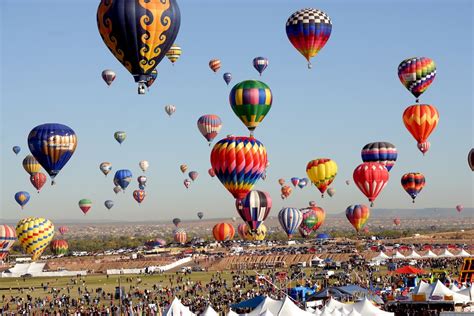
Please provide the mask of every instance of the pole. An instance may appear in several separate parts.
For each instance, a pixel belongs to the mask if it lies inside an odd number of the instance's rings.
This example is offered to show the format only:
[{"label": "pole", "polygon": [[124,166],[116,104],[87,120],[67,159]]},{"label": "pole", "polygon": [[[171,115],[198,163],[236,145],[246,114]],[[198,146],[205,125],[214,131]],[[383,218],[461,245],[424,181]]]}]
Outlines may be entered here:
[{"label": "pole", "polygon": [[121,283],[121,279],[120,274],[118,278],[119,290],[119,304],[120,316],[122,316],[122,294]]}]

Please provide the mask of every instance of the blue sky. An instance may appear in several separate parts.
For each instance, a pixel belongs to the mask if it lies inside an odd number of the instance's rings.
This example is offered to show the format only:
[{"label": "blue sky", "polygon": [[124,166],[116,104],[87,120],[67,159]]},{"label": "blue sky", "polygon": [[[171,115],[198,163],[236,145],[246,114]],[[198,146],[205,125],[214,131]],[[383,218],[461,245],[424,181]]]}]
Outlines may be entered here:
[{"label": "blue sky", "polygon": [[[164,220],[176,217],[196,219],[196,211],[204,211],[206,217],[236,217],[233,199],[216,178],[207,176],[210,148],[195,126],[198,116],[210,113],[219,115],[223,121],[223,128],[217,140],[228,134],[248,135],[248,131],[234,115],[228,103],[229,88],[221,78],[227,70],[233,74],[233,83],[259,77],[251,63],[255,56],[266,56],[271,63],[261,79],[271,87],[274,97],[272,109],[254,135],[265,144],[271,164],[266,181],[259,181],[255,188],[268,191],[274,199],[273,216],[283,206],[304,207],[309,200],[316,200],[329,214],[343,211],[349,204],[366,202],[366,198],[354,185],[346,186],[344,181],[352,178],[353,169],[361,162],[360,149],[367,143],[374,141],[390,141],[398,147],[399,159],[390,174],[391,180],[375,203],[379,208],[453,207],[459,203],[473,207],[473,174],[467,165],[466,156],[473,143],[472,49],[473,5],[470,0],[420,1],[206,1],[179,0],[182,17],[181,29],[176,42],[183,48],[183,54],[174,67],[165,58],[158,67],[158,78],[148,95],[138,96],[131,76],[106,48],[99,35],[96,24],[97,1],[19,1],[1,1],[2,23],[1,88],[1,218],[13,218],[30,215],[40,215],[60,220],[72,220],[83,216],[76,203],[82,198],[91,198],[95,204],[87,216],[91,219]],[[57,178],[57,186],[47,184],[38,196],[20,162],[27,153],[26,137],[33,127],[46,122],[63,123],[73,128],[78,136],[78,147],[73,157]],[[435,105],[441,114],[438,128],[430,137],[431,149],[424,158],[417,149],[415,142],[400,120],[403,110],[414,102],[414,98],[399,82],[396,69],[400,61],[410,56],[428,56],[437,62],[438,76],[420,101]],[[292,47],[285,34],[285,21],[295,10],[316,6],[332,18],[333,28],[330,40],[313,62],[313,69],[308,71],[304,58]],[[339,164],[339,173],[334,183],[336,196],[322,199],[314,187],[295,189],[289,200],[281,201],[277,178],[304,177],[307,161],[320,157],[330,157]],[[111,161],[114,169],[130,168],[136,178],[139,174],[138,161],[149,160],[147,197],[140,207],[131,197],[136,182],[123,194],[113,194],[112,174],[106,179],[98,169],[99,162]],[[400,185],[401,174],[412,171],[425,173],[427,184],[414,205]],[[186,191],[179,167],[182,163],[199,172],[199,179]],[[32,198],[23,212],[14,201],[13,194],[20,190],[30,191]],[[118,79],[108,88],[99,75],[104,68],[115,69]],[[208,69],[208,60],[220,57],[223,67],[217,75]],[[126,130],[128,137],[121,147],[112,138],[115,130]],[[166,104],[175,104],[178,111],[169,119],[163,109]],[[107,199],[115,200],[115,207],[108,212],[102,204]],[[20,145],[23,151],[16,157],[11,151],[12,145]]]}]

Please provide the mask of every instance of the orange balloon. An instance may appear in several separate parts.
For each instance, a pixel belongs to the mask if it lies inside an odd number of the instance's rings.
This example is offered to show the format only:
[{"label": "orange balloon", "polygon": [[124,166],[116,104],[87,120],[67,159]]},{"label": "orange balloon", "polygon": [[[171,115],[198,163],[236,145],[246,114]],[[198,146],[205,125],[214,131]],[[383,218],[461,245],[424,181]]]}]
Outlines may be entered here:
[{"label": "orange balloon", "polygon": [[234,228],[231,224],[227,223],[219,223],[214,226],[213,231],[213,235],[216,241],[223,241],[232,240],[234,236],[235,232]]},{"label": "orange balloon", "polygon": [[407,107],[403,114],[403,121],[406,127],[419,144],[425,143],[432,132],[433,132],[437,125],[439,120],[439,115],[438,111],[434,106],[426,104],[418,104]]}]

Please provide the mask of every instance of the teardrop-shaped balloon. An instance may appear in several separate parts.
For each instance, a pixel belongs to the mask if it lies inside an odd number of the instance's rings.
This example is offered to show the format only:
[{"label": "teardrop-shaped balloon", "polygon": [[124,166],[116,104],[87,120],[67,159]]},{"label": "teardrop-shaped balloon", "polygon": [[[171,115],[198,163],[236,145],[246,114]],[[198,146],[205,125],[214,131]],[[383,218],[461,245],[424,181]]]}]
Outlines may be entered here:
[{"label": "teardrop-shaped balloon", "polygon": [[109,174],[112,169],[112,164],[109,162],[102,162],[99,167],[102,173],[106,176]]},{"label": "teardrop-shaped balloon", "polygon": [[403,85],[415,96],[417,103],[418,101],[418,97],[423,93],[424,93],[434,80],[436,76],[436,66],[433,60],[427,57],[414,57],[403,60],[399,65],[398,68],[398,76]]},{"label": "teardrop-shaped balloon", "polygon": [[13,145],[12,150],[17,156],[19,152],[20,154],[21,148],[20,146],[14,146]]},{"label": "teardrop-shaped balloon", "polygon": [[147,171],[145,170],[147,170],[149,166],[149,162],[145,160],[143,160],[139,162],[139,166],[142,171],[145,172]]},{"label": "teardrop-shaped balloon", "polygon": [[212,114],[208,114],[200,117],[197,122],[197,126],[200,132],[209,143],[209,146],[211,143],[218,134],[222,127],[222,122],[219,116]]},{"label": "teardrop-shaped balloon", "polygon": [[172,221],[173,225],[174,224],[177,228],[181,222],[181,219],[179,218],[174,218]]},{"label": "teardrop-shaped balloon", "polygon": [[45,174],[40,172],[36,173],[35,173],[30,176],[30,181],[35,188],[36,188],[38,192],[38,194],[46,182],[47,180],[47,178]]},{"label": "teardrop-shaped balloon", "polygon": [[209,61],[209,66],[212,71],[216,73],[221,67],[221,61],[218,59],[213,59]]},{"label": "teardrop-shaped balloon", "polygon": [[105,69],[107,70],[103,70],[101,75],[103,80],[105,81],[108,86],[110,86],[115,79],[116,77],[116,75],[114,71],[109,69]]},{"label": "teardrop-shaped balloon", "polygon": [[306,167],[306,171],[309,178],[316,187],[321,193],[323,198],[328,186],[332,183],[336,176],[338,171],[338,167],[336,163],[332,160],[327,158],[319,158],[309,162]]},{"label": "teardrop-shaped balloon", "polygon": [[327,192],[330,197],[334,196],[335,192],[336,192],[334,188],[329,188],[328,187]]},{"label": "teardrop-shaped balloon", "polygon": [[190,186],[191,184],[191,181],[188,179],[185,179],[183,182],[183,183],[187,190]]},{"label": "teardrop-shaped balloon", "polygon": [[165,111],[168,115],[169,116],[173,115],[176,111],[176,107],[173,105],[166,105],[165,107]]},{"label": "teardrop-shaped balloon", "polygon": [[418,148],[425,154],[429,147],[423,147],[420,144],[427,142],[428,138],[437,126],[439,119],[439,115],[438,111],[434,106],[426,104],[418,104],[407,107],[405,110],[402,117],[404,124],[407,129],[416,140],[418,144]]},{"label": "teardrop-shaped balloon", "polygon": [[22,209],[23,209],[25,205],[29,202],[30,198],[30,194],[28,192],[24,191],[20,191],[16,193],[14,197],[16,202],[20,205]]},{"label": "teardrop-shaped balloon", "polygon": [[142,190],[136,190],[133,192],[133,196],[136,201],[140,204],[142,203],[146,196],[146,191]]},{"label": "teardrop-shaped balloon", "polygon": [[197,215],[199,219],[202,219],[204,217],[204,213],[202,212],[198,212]]},{"label": "teardrop-shaped balloon", "polygon": [[62,235],[66,234],[69,230],[70,229],[66,226],[60,226],[58,229],[59,233]]},{"label": "teardrop-shaped balloon", "polygon": [[123,143],[127,136],[126,132],[122,131],[117,131],[114,133],[114,137],[116,141],[120,144],[122,144]]},{"label": "teardrop-shaped balloon", "polygon": [[115,194],[117,194],[122,190],[120,186],[118,185],[114,187],[113,190]]},{"label": "teardrop-shaped balloon", "polygon": [[352,225],[355,229],[357,233],[358,232],[365,226],[367,221],[370,216],[370,210],[367,206],[363,205],[350,205],[346,210],[346,216],[348,220]]},{"label": "teardrop-shaped balloon", "polygon": [[382,164],[373,162],[368,162],[359,165],[353,172],[353,179],[357,186],[361,191],[368,199],[371,203],[373,207],[373,203],[377,197],[386,185],[389,179],[389,173],[387,169]]},{"label": "teardrop-shaped balloon", "polygon": [[286,207],[288,208],[282,208],[279,213],[278,216],[279,222],[283,229],[286,233],[289,239],[297,232],[303,218],[303,214],[302,213],[299,209],[295,208],[290,208]]},{"label": "teardrop-shaped balloon", "polygon": [[176,44],[173,44],[168,51],[167,50],[166,56],[170,61],[172,64],[173,65],[180,57],[182,53],[182,51],[181,47]]},{"label": "teardrop-shaped balloon", "polygon": [[85,216],[90,209],[91,209],[92,205],[92,201],[89,199],[81,199],[78,203],[79,207],[84,214]]},{"label": "teardrop-shaped balloon", "polygon": [[146,176],[139,176],[137,179],[139,186],[143,186],[144,187],[146,186],[147,178]]},{"label": "teardrop-shaped balloon", "polygon": [[240,200],[236,200],[236,207],[237,211],[241,217],[249,226],[251,230],[256,230],[265,220],[270,212],[272,205],[272,200],[270,196],[267,192],[260,191],[254,190],[256,191],[251,191],[246,195],[244,199]]},{"label": "teardrop-shaped balloon", "polygon": [[114,206],[114,202],[111,200],[106,200],[104,203],[105,207],[109,210]]},{"label": "teardrop-shaped balloon", "polygon": [[209,168],[208,173],[211,177],[215,177],[216,174],[215,173],[213,169],[214,168]]},{"label": "teardrop-shaped balloon", "polygon": [[402,176],[401,181],[402,186],[407,193],[411,196],[413,203],[415,203],[415,200],[417,196],[425,186],[425,178],[423,174],[421,173],[407,173]]},{"label": "teardrop-shaped balloon", "polygon": [[231,81],[232,79],[232,74],[228,72],[227,72],[223,74],[223,79],[228,86]]},{"label": "teardrop-shaped balloon", "polygon": [[192,171],[188,173],[188,175],[192,181],[195,181],[197,178],[199,174],[199,173],[195,171]]},{"label": "teardrop-shaped balloon", "polygon": [[22,163],[23,167],[28,174],[32,175],[39,172],[41,170],[41,166],[35,158],[31,155],[27,155],[24,159]]},{"label": "teardrop-shaped balloon", "polygon": [[259,72],[260,76],[261,76],[263,72],[268,66],[268,59],[264,57],[255,57],[253,60],[253,67]]},{"label": "teardrop-shaped balloon", "polygon": [[180,164],[180,169],[182,173],[185,173],[186,172],[188,168],[186,164],[182,164],[181,166]]},{"label": "teardrop-shaped balloon", "polygon": [[292,177],[294,178],[291,178],[291,181],[294,187],[296,187],[299,183],[300,179],[296,177]]}]

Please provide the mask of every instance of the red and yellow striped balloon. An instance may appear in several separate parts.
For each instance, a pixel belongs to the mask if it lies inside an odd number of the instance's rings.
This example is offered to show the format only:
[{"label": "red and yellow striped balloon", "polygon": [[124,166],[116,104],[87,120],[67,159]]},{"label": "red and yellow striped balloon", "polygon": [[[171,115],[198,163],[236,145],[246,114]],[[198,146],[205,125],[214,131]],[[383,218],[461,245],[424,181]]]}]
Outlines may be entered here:
[{"label": "red and yellow striped balloon", "polygon": [[53,254],[56,255],[66,255],[68,252],[68,244],[66,240],[53,240],[50,245],[50,249]]},{"label": "red and yellow striped balloon", "polygon": [[213,59],[209,61],[209,66],[213,72],[217,72],[221,67],[221,61],[218,59]]},{"label": "red and yellow striped balloon", "polygon": [[227,223],[219,223],[214,226],[213,231],[213,235],[216,241],[225,241],[232,240],[234,236],[235,232],[234,228],[231,224]]},{"label": "red and yellow striped balloon", "polygon": [[308,176],[312,182],[318,189],[324,198],[324,193],[327,189],[328,186],[332,183],[336,176],[338,171],[338,167],[336,163],[332,160],[327,158],[319,158],[309,162],[307,165],[306,170]]}]

